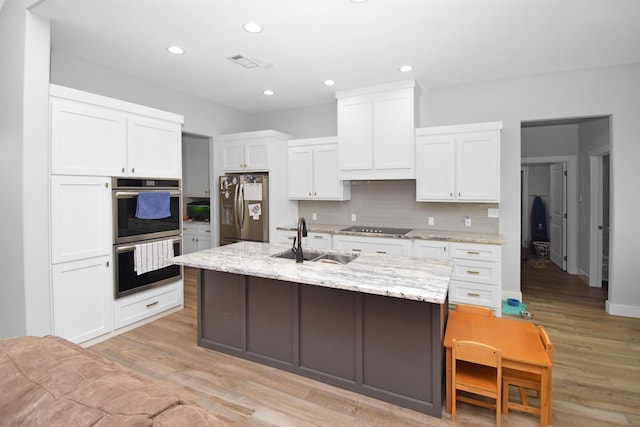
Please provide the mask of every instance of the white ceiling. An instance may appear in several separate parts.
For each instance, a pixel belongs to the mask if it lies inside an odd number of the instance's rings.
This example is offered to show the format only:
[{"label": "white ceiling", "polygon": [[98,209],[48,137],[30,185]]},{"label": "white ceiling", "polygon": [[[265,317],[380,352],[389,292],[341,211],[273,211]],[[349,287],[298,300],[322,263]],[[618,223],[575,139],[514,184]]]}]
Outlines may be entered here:
[{"label": "white ceiling", "polygon": [[[542,73],[640,62],[640,0],[370,0],[360,5],[345,0],[44,0],[31,10],[52,20],[52,49],[198,96],[238,110],[255,113],[331,103],[336,91],[413,78],[424,88]],[[225,59],[239,53],[260,63],[259,68],[245,69]],[[241,25],[253,20],[265,27],[261,34],[248,34]],[[169,55],[165,48],[176,44],[187,50],[183,56]],[[402,64],[413,64],[414,70],[406,74],[397,71]],[[322,82],[328,78],[336,80],[336,86],[326,87]],[[275,96],[262,95],[264,89],[273,89]]]}]

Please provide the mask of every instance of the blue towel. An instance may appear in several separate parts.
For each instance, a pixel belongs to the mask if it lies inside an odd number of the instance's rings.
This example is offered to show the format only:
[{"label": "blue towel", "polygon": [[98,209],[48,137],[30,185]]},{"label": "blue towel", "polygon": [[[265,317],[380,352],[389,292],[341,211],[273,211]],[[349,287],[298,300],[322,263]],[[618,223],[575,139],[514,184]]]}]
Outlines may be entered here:
[{"label": "blue towel", "polygon": [[141,219],[157,219],[166,218],[171,216],[170,207],[170,192],[139,192],[137,198],[137,204],[135,217]]}]

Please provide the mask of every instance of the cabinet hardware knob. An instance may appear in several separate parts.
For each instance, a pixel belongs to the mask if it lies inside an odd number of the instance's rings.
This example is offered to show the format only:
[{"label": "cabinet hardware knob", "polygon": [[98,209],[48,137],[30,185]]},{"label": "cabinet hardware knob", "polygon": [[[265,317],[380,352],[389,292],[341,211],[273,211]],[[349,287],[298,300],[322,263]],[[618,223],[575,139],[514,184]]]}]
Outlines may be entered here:
[{"label": "cabinet hardware knob", "polygon": [[123,167],[121,170],[122,174],[123,173],[125,172],[125,168]]},{"label": "cabinet hardware knob", "polygon": [[309,192],[308,195],[311,196],[312,194],[313,193]]},{"label": "cabinet hardware knob", "polygon": [[158,304],[158,301],[155,301],[155,302],[147,304],[146,305],[147,308],[149,308]]},{"label": "cabinet hardware knob", "polygon": [[107,182],[105,182],[105,188],[109,188],[109,183]]},{"label": "cabinet hardware knob", "polygon": [[359,252],[363,251],[361,249],[353,248],[352,251]]},{"label": "cabinet hardware knob", "polygon": [[462,196],[461,195],[460,191],[459,193],[458,191],[458,197]]},{"label": "cabinet hardware knob", "polygon": [[135,168],[132,168],[131,171],[131,173],[135,173]]},{"label": "cabinet hardware knob", "polygon": [[376,251],[376,253],[381,254],[385,254],[388,252],[384,251]]},{"label": "cabinet hardware knob", "polygon": [[481,274],[477,271],[475,271],[467,270],[467,273],[473,275],[478,275]]},{"label": "cabinet hardware knob", "polygon": [[451,191],[450,193],[450,197],[453,197],[453,193]]},{"label": "cabinet hardware knob", "polygon": [[467,293],[467,296],[472,297],[480,297],[480,294],[478,293]]},{"label": "cabinet hardware knob", "polygon": [[317,194],[317,192],[314,192],[314,196],[318,195]]},{"label": "cabinet hardware knob", "polygon": [[108,261],[107,260],[105,264],[107,268],[108,267],[110,266],[110,262]]},{"label": "cabinet hardware knob", "polygon": [[322,236],[317,235],[313,236],[315,239],[321,239],[324,237]]},{"label": "cabinet hardware knob", "polygon": [[467,251],[467,254],[472,255],[478,255],[481,253],[477,251]]}]

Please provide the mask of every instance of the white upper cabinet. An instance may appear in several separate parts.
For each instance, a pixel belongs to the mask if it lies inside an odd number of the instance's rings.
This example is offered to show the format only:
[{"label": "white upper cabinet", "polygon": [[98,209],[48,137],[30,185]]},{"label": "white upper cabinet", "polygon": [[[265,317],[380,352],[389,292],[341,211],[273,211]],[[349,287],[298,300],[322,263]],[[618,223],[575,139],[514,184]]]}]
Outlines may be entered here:
[{"label": "white upper cabinet", "polygon": [[115,176],[121,174],[121,169],[126,163],[126,151],[127,117],[123,113],[96,106],[58,98],[51,98],[51,165],[53,174]]},{"label": "white upper cabinet", "polygon": [[316,138],[297,140],[290,140],[288,144],[288,186],[289,198],[295,200],[350,200],[350,181],[340,181],[338,177],[338,159],[337,138],[333,137],[326,138]]},{"label": "white upper cabinet", "polygon": [[162,178],[182,178],[182,173],[181,169],[182,165],[181,158],[182,153],[181,142],[181,124],[136,116],[129,116],[128,121],[128,146],[127,176]]},{"label": "white upper cabinet", "polygon": [[206,139],[185,137],[183,140],[183,187],[184,195],[188,197],[210,197],[209,148],[209,141]]},{"label": "white upper cabinet", "polygon": [[363,179],[415,179],[414,162],[415,94],[416,86],[414,79],[392,84],[368,87],[355,90],[337,92],[338,124],[339,176],[341,180]]},{"label": "white upper cabinet", "polygon": [[416,130],[416,201],[494,202],[499,202],[500,196],[500,138],[501,122],[493,122],[465,125],[424,128]]},{"label": "white upper cabinet", "polygon": [[270,158],[273,151],[273,144],[286,144],[289,136],[276,131],[268,130],[235,134],[221,135],[219,139],[221,144],[223,168],[224,172],[233,172],[237,173],[250,172],[260,172],[269,171],[272,165],[271,158]]},{"label": "white upper cabinet", "polygon": [[51,174],[58,174],[101,176],[121,176],[167,178],[181,178],[181,132],[182,116],[118,100],[55,85],[50,85],[51,143]]}]

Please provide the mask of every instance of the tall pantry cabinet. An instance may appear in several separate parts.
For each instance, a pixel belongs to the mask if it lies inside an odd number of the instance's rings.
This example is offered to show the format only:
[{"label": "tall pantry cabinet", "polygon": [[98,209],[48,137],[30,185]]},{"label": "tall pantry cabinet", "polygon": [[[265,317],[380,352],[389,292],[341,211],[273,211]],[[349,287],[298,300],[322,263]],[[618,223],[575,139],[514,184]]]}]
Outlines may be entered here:
[{"label": "tall pantry cabinet", "polygon": [[114,297],[113,220],[111,177],[181,178],[181,116],[51,84],[50,89],[50,219],[51,223],[50,250],[52,290],[53,333],[76,343],[84,343],[113,332],[116,306]]}]

